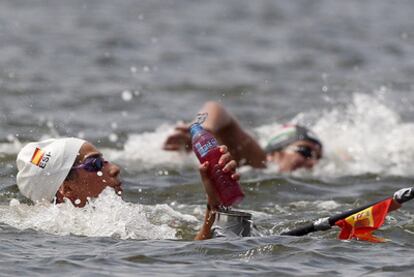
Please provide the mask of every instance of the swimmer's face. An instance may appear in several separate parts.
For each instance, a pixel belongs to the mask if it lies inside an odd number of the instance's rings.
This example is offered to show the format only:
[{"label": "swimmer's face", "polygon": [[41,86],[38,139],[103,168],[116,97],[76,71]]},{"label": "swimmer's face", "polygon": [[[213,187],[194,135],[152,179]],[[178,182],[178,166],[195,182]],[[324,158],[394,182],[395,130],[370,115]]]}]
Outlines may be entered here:
[{"label": "swimmer's face", "polygon": [[283,150],[274,152],[267,155],[267,160],[273,162],[277,164],[281,172],[290,172],[302,168],[308,169],[312,169],[321,157],[322,155],[322,151],[321,146],[317,144],[306,140],[300,140],[302,141],[297,141],[284,148]]},{"label": "swimmer's face", "polygon": [[87,142],[82,145],[74,165],[77,169],[72,169],[68,177],[61,186],[57,194],[57,198],[58,202],[62,202],[64,197],[70,199],[75,206],[82,207],[86,204],[88,198],[95,198],[107,187],[112,187],[118,195],[122,193],[121,181],[119,180],[120,168],[114,164],[106,161],[103,163],[103,167],[99,170],[91,171],[95,168],[90,169],[82,168],[86,162],[93,160],[93,158],[102,158],[102,154],[90,143]]}]

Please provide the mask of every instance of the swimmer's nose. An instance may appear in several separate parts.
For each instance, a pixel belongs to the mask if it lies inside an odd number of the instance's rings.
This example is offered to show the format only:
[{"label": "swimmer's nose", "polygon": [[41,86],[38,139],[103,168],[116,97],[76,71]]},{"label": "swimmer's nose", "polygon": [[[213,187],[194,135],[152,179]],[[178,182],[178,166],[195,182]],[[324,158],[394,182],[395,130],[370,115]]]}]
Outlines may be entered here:
[{"label": "swimmer's nose", "polygon": [[111,163],[110,162],[109,175],[112,177],[117,177],[119,175],[121,170],[119,169],[121,168],[116,165]]}]

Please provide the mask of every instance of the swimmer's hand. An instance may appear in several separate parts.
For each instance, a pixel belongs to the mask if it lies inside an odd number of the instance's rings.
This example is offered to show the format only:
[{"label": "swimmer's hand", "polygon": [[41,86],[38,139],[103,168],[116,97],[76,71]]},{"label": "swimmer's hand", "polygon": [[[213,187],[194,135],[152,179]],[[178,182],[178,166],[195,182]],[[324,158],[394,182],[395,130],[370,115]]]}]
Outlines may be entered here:
[{"label": "swimmer's hand", "polygon": [[191,151],[191,138],[189,130],[190,128],[190,124],[180,123],[175,127],[174,133],[168,136],[163,145],[163,150],[174,151],[184,150],[187,152]]},{"label": "swimmer's hand", "polygon": [[[217,211],[220,204],[219,198],[214,189],[213,184],[208,175],[209,162],[206,162],[200,165],[199,170],[200,174],[207,197],[207,208],[206,210],[203,224],[200,229],[195,238],[195,240],[203,240],[211,238],[211,228],[215,220],[215,212]],[[220,151],[222,154],[219,160],[219,164],[224,172],[231,172],[231,177],[236,180],[240,179],[240,174],[235,172],[237,165],[236,161],[233,160],[226,146],[220,146]]]},{"label": "swimmer's hand", "polygon": [[[214,188],[214,186],[208,175],[209,162],[204,162],[206,163],[201,164],[199,168],[200,175],[204,186],[205,191],[207,195],[207,203],[211,210],[217,210],[220,204],[219,198]],[[227,146],[223,145],[219,147],[222,154],[219,160],[219,165],[225,173],[230,172],[231,176],[234,180],[240,180],[240,174],[236,172],[237,164],[235,160],[233,160],[231,155],[228,151]]]}]

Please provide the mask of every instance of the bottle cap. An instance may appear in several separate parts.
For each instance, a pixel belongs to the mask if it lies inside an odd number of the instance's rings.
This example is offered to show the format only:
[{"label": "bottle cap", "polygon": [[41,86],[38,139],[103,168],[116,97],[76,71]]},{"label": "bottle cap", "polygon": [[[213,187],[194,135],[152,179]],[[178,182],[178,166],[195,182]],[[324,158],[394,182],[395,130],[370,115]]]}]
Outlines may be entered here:
[{"label": "bottle cap", "polygon": [[192,137],[199,132],[203,130],[203,129],[201,125],[197,123],[193,123],[190,127],[190,132]]}]

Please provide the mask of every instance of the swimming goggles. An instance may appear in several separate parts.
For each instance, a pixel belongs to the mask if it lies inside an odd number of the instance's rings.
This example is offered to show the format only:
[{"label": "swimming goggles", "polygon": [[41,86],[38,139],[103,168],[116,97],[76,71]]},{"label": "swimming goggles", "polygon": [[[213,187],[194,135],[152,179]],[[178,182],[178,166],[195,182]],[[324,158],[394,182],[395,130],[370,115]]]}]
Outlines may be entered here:
[{"label": "swimming goggles", "polygon": [[321,158],[316,151],[311,148],[308,146],[289,146],[291,147],[287,147],[286,150],[290,150],[297,153],[306,159],[311,159],[318,160]]},{"label": "swimming goggles", "polygon": [[89,172],[96,172],[101,171],[104,166],[105,163],[108,163],[101,157],[89,157],[85,159],[85,160],[82,164],[75,166],[72,167],[72,169],[83,169]]}]

